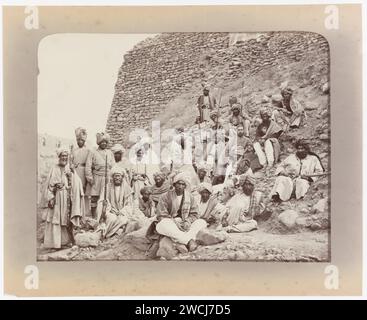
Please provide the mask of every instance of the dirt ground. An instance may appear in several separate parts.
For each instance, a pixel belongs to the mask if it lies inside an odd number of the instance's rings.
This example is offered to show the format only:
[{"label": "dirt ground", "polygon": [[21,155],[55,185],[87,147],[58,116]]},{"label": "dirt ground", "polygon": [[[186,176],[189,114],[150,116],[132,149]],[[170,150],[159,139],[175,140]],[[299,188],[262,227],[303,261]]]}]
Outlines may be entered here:
[{"label": "dirt ground", "polygon": [[[308,262],[327,261],[329,258],[329,234],[327,230],[311,231],[301,231],[293,233],[283,234],[266,232],[260,229],[245,233],[232,233],[228,234],[228,239],[221,243],[205,246],[199,246],[195,251],[184,254],[179,254],[172,259],[175,260],[209,260],[213,261],[230,260],[255,261],[289,261]],[[58,260],[67,261],[72,260],[76,261],[95,260],[144,260],[149,259],[146,255],[146,251],[141,249],[126,241],[124,233],[113,237],[102,242],[95,248],[90,247],[82,248],[76,246],[54,251],[42,249],[41,244],[38,250],[38,260]]]}]

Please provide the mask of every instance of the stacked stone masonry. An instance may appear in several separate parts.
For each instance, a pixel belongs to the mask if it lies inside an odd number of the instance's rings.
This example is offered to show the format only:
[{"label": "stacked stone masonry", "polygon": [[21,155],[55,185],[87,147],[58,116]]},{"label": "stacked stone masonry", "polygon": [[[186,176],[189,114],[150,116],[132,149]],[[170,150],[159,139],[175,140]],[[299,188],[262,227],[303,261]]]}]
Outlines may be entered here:
[{"label": "stacked stone masonry", "polygon": [[262,34],[254,38],[229,45],[230,33],[164,33],[141,42],[124,55],[124,60],[119,72],[111,108],[107,121],[106,130],[111,136],[111,143],[121,143],[125,144],[129,131],[134,128],[150,128],[151,120],[164,110],[167,104],[176,97],[192,89],[194,83],[207,81],[209,72],[217,81],[227,82],[245,76],[249,77],[267,68],[315,57],[328,60],[329,49],[327,41],[320,34],[305,32],[273,32]]}]

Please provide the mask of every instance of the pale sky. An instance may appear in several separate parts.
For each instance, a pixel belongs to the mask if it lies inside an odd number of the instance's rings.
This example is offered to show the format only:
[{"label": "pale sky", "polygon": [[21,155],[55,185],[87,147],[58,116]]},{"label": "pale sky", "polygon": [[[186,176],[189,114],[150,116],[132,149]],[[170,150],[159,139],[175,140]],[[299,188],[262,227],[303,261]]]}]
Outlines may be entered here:
[{"label": "pale sky", "polygon": [[114,92],[114,87],[117,79],[118,71],[123,61],[123,54],[139,42],[154,35],[146,34],[55,34],[45,38],[39,43],[38,57],[39,65],[38,88],[38,132],[66,138],[74,138],[74,129],[80,126],[86,127],[88,134],[88,139],[94,140],[95,134],[100,131],[104,131]]}]

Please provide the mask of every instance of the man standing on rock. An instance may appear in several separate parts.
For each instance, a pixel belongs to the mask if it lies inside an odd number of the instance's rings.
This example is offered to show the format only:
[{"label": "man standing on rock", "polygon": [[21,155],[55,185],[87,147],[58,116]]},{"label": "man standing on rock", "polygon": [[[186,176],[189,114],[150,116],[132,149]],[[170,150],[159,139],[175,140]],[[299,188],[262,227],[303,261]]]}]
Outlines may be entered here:
[{"label": "man standing on rock", "polygon": [[310,151],[309,144],[302,140],[300,140],[295,143],[296,153],[288,156],[278,167],[275,172],[276,178],[274,187],[271,192],[271,197],[274,202],[288,201],[294,192],[297,200],[303,198],[306,194],[312,182],[317,181],[317,176],[323,173],[324,171],[321,161],[317,155]]},{"label": "man standing on rock", "polygon": [[[79,127],[75,130],[75,134],[78,147],[72,149],[70,160],[70,166],[72,170],[74,170],[81,180],[83,187],[84,194],[86,191],[87,182],[85,172],[87,159],[90,151],[85,145],[87,137],[87,132],[85,128]],[[90,209],[90,200],[88,196],[84,196],[86,214],[89,215]]]},{"label": "man standing on rock", "polygon": [[197,106],[199,111],[200,120],[200,124],[206,121],[210,122],[210,112],[216,108],[216,99],[209,94],[209,88],[208,86],[204,86],[203,91],[203,95],[200,95],[197,102]]},{"label": "man standing on rock", "polygon": [[157,208],[157,220],[158,222],[155,229],[158,234],[165,236],[180,244],[185,245],[189,251],[195,250],[198,246],[195,240],[197,233],[202,229],[206,227],[207,223],[202,219],[198,219],[198,205],[193,195],[186,190],[188,179],[183,173],[179,173],[174,178],[173,182],[174,190],[169,191],[160,198]]},{"label": "man standing on rock", "polygon": [[107,158],[107,177],[109,178],[111,169],[115,163],[114,157],[111,151],[107,149],[110,136],[106,133],[97,133],[96,140],[98,147],[96,150],[90,152],[87,159],[85,172],[87,181],[88,182],[86,190],[87,195],[91,195],[91,209],[92,217],[96,219],[96,211],[97,203],[101,195],[105,185],[106,165],[106,156]]},{"label": "man standing on rock", "polygon": [[283,132],[283,130],[275,121],[271,120],[271,113],[268,108],[264,108],[260,110],[261,123],[259,124],[256,132],[255,141],[253,145],[256,154],[257,154],[260,164],[265,168],[267,168],[267,173],[269,173],[269,169],[278,161],[280,153],[280,144],[278,138]]}]

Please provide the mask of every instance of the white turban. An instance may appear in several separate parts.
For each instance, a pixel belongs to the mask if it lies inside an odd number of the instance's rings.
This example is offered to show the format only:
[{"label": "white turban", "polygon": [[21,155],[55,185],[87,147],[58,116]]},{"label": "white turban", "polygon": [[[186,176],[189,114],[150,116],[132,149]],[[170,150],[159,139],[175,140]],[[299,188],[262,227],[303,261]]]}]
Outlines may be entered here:
[{"label": "white turban", "polygon": [[126,173],[125,169],[118,165],[115,165],[111,170],[111,176],[116,175],[114,174],[119,174],[123,176],[127,175],[126,174]]},{"label": "white turban", "polygon": [[98,145],[103,141],[109,142],[110,138],[109,134],[102,132],[100,133],[98,133],[96,134],[97,142]]},{"label": "white turban", "polygon": [[69,152],[69,148],[65,146],[60,146],[62,147],[59,147],[56,151],[57,156],[59,157],[63,154],[67,154],[68,156]]},{"label": "white turban", "polygon": [[87,138],[87,132],[85,128],[79,127],[76,129],[75,130],[75,135],[77,139],[82,138],[84,140],[88,139]]},{"label": "white turban", "polygon": [[173,184],[174,184],[179,181],[181,181],[185,182],[186,185],[188,185],[190,180],[188,176],[184,173],[181,172],[181,173],[176,174],[173,179]]},{"label": "white turban", "polygon": [[198,187],[198,192],[200,193],[205,190],[207,190],[211,195],[213,192],[213,187],[210,183],[206,182],[201,183]]},{"label": "white turban", "polygon": [[120,144],[115,144],[111,149],[112,153],[123,152],[121,153],[125,152],[125,148]]}]

